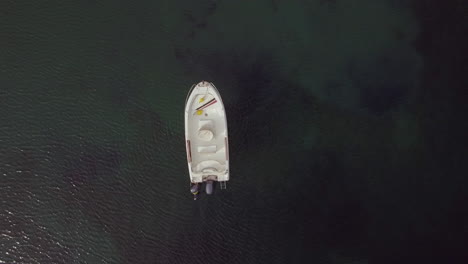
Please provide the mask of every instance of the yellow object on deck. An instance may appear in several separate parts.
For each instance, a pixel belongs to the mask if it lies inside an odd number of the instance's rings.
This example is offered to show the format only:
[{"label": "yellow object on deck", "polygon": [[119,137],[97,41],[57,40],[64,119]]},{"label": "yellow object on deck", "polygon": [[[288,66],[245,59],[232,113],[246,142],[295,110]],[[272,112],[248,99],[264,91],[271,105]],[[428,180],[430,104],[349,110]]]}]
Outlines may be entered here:
[{"label": "yellow object on deck", "polygon": [[199,103],[203,102],[205,99],[203,96],[201,99],[200,97]]},{"label": "yellow object on deck", "polygon": [[198,115],[202,115],[203,111],[204,110],[197,110],[196,114]]}]

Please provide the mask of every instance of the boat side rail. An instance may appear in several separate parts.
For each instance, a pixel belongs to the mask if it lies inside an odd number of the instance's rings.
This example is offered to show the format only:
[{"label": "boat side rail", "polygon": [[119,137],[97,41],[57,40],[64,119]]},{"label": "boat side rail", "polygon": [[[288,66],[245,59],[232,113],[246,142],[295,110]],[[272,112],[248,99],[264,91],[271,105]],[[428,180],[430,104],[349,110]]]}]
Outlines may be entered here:
[{"label": "boat side rail", "polygon": [[185,105],[187,105],[187,102],[193,90],[197,84],[193,84],[188,93],[186,97]]}]

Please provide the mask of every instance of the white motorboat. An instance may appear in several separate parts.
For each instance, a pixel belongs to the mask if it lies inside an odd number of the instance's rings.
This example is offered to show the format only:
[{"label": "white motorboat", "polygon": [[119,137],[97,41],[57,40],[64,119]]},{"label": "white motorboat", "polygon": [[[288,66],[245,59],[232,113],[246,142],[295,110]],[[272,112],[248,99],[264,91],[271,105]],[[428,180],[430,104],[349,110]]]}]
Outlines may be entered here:
[{"label": "white motorboat", "polygon": [[219,183],[221,189],[226,189],[226,183],[229,179],[229,160],[228,137],[227,120],[224,106],[220,95],[213,83],[204,81],[192,86],[187,97],[185,107],[185,132],[188,166],[191,184],[191,191],[196,199],[202,184],[206,184],[206,193],[210,195],[213,191],[213,186],[215,182]]}]

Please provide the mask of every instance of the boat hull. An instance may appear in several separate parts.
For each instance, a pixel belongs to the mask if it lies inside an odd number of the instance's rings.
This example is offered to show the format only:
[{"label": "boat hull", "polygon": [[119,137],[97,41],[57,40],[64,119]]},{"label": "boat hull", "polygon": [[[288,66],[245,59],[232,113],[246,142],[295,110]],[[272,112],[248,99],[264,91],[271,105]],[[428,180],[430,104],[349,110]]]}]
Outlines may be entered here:
[{"label": "boat hull", "polygon": [[208,181],[214,181],[225,182],[229,180],[229,158],[228,137],[227,120],[224,105],[220,95],[214,84],[204,81],[192,86],[187,98],[185,108],[185,133],[187,157],[190,180],[192,184]]}]

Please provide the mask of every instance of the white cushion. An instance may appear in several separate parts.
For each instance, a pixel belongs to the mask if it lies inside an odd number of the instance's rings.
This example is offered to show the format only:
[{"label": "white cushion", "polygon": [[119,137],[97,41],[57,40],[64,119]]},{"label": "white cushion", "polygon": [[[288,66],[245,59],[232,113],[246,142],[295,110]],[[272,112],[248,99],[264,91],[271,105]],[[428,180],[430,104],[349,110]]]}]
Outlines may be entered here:
[{"label": "white cushion", "polygon": [[213,127],[213,121],[211,120],[201,119],[203,120],[199,120],[199,125],[198,130],[201,130],[206,129],[211,130]]},{"label": "white cushion", "polygon": [[212,153],[216,152],[216,145],[212,145],[210,146],[198,146],[198,152],[203,153]]}]

